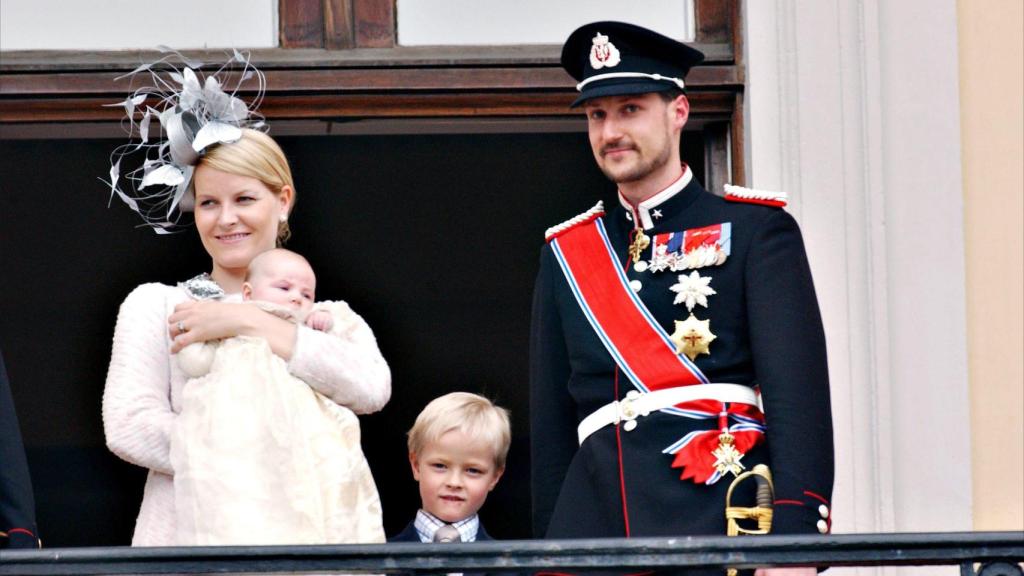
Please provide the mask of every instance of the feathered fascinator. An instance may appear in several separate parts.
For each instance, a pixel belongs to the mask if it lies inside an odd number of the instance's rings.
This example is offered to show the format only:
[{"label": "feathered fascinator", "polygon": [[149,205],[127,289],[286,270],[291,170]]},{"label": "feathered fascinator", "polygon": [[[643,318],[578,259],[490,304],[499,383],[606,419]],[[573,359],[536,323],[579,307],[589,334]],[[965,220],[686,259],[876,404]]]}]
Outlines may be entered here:
[{"label": "feathered fascinator", "polygon": [[[211,74],[202,72],[203,64],[166,47],[159,47],[165,56],[115,79],[131,78],[133,86],[138,77],[145,78],[144,86],[134,89],[123,102],[107,105],[124,107],[128,132],[140,140],[118,146],[111,155],[110,179],[111,199],[116,195],[141,217],[158,235],[177,231],[181,213],[194,210],[192,179],[196,164],[207,148],[215,144],[235,142],[242,137],[242,128],[264,129],[263,117],[256,112],[265,90],[265,77],[249,62],[249,57],[235,50],[228,61]],[[257,82],[256,94],[249,106],[236,95],[242,86],[254,78]],[[151,139],[150,130],[154,118],[159,124],[160,136]],[[121,173],[122,160],[138,167]]]}]

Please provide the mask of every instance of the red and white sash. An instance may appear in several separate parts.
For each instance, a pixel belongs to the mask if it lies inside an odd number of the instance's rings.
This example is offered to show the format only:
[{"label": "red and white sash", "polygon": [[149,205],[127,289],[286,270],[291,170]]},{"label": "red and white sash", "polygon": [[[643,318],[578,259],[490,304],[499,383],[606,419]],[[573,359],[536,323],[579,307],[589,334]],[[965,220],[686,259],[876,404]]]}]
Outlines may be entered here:
[{"label": "red and white sash", "polygon": [[684,385],[704,383],[709,381],[695,364],[684,355],[676,353],[674,344],[637,295],[633,292],[612,248],[601,219],[597,218],[589,223],[571,228],[550,241],[550,245],[571,289],[585,316],[609,353],[637,389],[643,392]]},{"label": "red and white sash", "polygon": [[[584,315],[611,356],[636,389],[643,393],[677,387],[709,383],[708,379],[695,364],[684,355],[676,352],[676,346],[630,286],[608,237],[601,218],[596,217],[590,221],[561,230],[550,239],[550,245],[571,290]],[[764,418],[757,407],[743,404],[728,404],[708,399],[679,404],[661,411],[681,416],[699,419],[715,418],[735,436],[737,449],[744,453],[763,438]],[[716,445],[720,429],[692,432],[663,451],[675,455],[672,467],[683,468],[681,478],[709,484],[717,481],[720,476],[713,466],[715,458],[709,455]]]}]

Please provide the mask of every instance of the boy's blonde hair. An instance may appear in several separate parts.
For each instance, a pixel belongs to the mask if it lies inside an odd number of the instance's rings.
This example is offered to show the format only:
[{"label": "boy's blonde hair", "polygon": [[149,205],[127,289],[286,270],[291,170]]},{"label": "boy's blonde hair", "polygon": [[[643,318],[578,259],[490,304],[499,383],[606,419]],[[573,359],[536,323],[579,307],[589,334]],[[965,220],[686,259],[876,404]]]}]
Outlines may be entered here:
[{"label": "boy's blonde hair", "polygon": [[494,404],[486,398],[475,394],[464,392],[453,392],[434,399],[419,414],[413,426],[408,433],[408,448],[410,452],[419,455],[429,443],[437,442],[446,432],[458,430],[475,439],[483,440],[492,447],[496,466],[500,469],[504,469],[511,439],[509,415],[507,410]]}]

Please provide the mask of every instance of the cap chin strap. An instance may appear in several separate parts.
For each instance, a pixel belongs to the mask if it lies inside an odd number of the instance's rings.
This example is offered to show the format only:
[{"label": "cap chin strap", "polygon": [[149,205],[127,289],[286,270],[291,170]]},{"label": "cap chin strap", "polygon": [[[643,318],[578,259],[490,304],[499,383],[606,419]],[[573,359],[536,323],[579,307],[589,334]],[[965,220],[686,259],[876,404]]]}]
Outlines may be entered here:
[{"label": "cap chin strap", "polygon": [[683,80],[679,78],[663,76],[659,74],[651,74],[635,72],[615,72],[613,73],[607,73],[593,76],[577,84],[576,91],[582,91],[583,87],[592,82],[602,80],[617,78],[646,78],[658,81],[665,81],[673,83],[680,89],[685,89],[685,84]]}]

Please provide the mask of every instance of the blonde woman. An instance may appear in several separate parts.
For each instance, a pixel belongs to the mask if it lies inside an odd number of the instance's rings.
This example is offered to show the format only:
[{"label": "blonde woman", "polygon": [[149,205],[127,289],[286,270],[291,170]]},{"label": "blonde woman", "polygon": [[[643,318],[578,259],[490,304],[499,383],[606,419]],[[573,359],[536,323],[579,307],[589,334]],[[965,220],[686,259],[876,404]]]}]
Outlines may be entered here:
[{"label": "blonde woman", "polygon": [[195,226],[210,260],[210,272],[174,286],[152,283],[138,286],[121,305],[114,334],[112,354],[103,400],[103,421],[108,447],[121,458],[150,470],[132,542],[134,546],[175,545],[174,471],[170,459],[170,441],[187,376],[171,357],[189,344],[238,336],[265,338],[274,354],[284,360],[288,371],[326,398],[361,415],[380,410],[390,398],[390,371],[367,324],[344,303],[335,303],[335,324],[349,327],[342,334],[321,332],[283,319],[241,300],[245,272],[255,256],[276,246],[288,233],[287,219],[296,197],[288,162],[276,141],[260,131],[242,128],[237,136],[203,148],[204,155],[195,158],[191,181],[178,186],[180,205],[194,204]]}]

